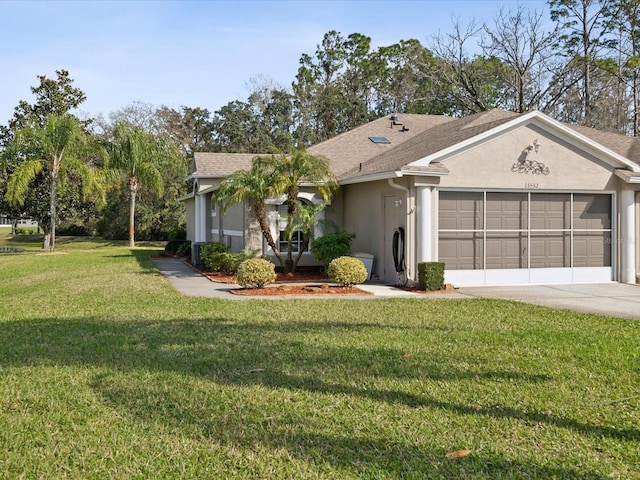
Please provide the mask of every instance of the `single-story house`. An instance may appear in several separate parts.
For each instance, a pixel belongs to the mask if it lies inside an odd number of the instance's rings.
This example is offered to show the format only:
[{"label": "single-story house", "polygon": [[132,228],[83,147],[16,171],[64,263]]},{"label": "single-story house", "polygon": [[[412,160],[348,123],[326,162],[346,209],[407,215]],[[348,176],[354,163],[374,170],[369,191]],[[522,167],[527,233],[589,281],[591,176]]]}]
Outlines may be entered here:
[{"label": "single-story house", "polygon": [[[373,254],[372,278],[396,284],[400,269],[409,281],[416,281],[418,262],[438,261],[445,262],[445,280],[455,286],[615,281],[636,284],[639,269],[640,199],[640,139],[561,123],[536,110],[525,114],[493,110],[461,118],[412,114],[398,114],[376,120],[309,148],[308,152],[326,157],[341,185],[323,215],[344,230],[356,233],[352,251]],[[220,240],[236,251],[246,248],[270,255],[249,205],[234,205],[223,216],[211,196],[220,180],[238,169],[248,169],[255,154],[196,153],[189,178],[193,180],[193,193],[186,197],[188,239],[197,244]],[[268,199],[272,233],[278,238],[283,199]],[[300,195],[303,201],[321,202],[322,198],[307,186]],[[314,264],[312,253],[305,253],[303,264]],[[404,269],[397,266],[404,257]]]}]

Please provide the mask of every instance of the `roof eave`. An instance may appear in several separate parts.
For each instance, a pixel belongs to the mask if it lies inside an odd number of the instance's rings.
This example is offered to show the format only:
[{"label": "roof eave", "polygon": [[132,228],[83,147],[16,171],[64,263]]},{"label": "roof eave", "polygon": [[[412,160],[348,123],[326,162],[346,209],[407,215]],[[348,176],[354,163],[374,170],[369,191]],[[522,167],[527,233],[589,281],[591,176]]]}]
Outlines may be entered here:
[{"label": "roof eave", "polygon": [[402,170],[397,170],[381,172],[346,178],[339,181],[339,185],[347,185],[352,184],[365,183],[380,180],[386,180],[394,178],[399,178],[405,176],[437,177],[448,175],[448,172],[433,172],[418,170],[400,169]]},{"label": "roof eave", "polygon": [[630,175],[628,170],[620,169],[616,169],[615,172],[616,176],[617,176],[623,180],[628,184],[640,184],[640,175]]},{"label": "roof eave", "polygon": [[195,194],[192,192],[188,193],[188,194],[178,197],[177,200],[182,202],[195,197]]},{"label": "roof eave", "polygon": [[410,176],[433,177],[440,177],[449,175],[449,172],[441,171],[426,171],[422,170],[402,169],[402,176]]}]

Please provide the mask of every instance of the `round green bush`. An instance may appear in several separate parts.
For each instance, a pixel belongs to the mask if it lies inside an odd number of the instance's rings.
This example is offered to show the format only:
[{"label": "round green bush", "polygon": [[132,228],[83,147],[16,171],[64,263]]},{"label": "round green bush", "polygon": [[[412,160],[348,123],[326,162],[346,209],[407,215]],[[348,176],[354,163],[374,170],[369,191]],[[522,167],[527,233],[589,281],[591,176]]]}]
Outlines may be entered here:
[{"label": "round green bush", "polygon": [[327,272],[330,279],[339,285],[347,287],[363,283],[367,278],[367,271],[364,263],[360,260],[353,257],[343,256],[335,259],[330,262]]},{"label": "round green bush", "polygon": [[334,233],[326,234],[313,240],[311,246],[311,250],[315,258],[326,265],[336,258],[349,255],[352,243],[357,234],[344,231]]},{"label": "round green bush", "polygon": [[275,282],[276,278],[275,265],[266,259],[260,258],[252,258],[242,262],[238,267],[237,276],[237,282],[242,286],[254,286],[258,288],[263,288],[266,284]]}]

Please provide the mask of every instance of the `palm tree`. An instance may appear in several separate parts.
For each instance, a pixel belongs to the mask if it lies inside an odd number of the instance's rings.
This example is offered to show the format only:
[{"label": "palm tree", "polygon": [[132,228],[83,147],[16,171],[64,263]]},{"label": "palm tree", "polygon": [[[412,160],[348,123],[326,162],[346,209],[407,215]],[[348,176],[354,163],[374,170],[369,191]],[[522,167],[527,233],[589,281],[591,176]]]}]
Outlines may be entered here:
[{"label": "palm tree", "polygon": [[301,243],[296,257],[293,261],[291,270],[294,272],[303,254],[308,249],[314,227],[318,222],[317,217],[325,207],[325,203],[315,204],[306,204],[296,199],[296,205],[295,216],[292,222],[288,222],[287,226],[290,230],[286,230],[287,240],[292,239],[293,235],[296,231],[300,231],[301,235]]},{"label": "palm tree", "polygon": [[[331,198],[333,190],[337,187],[337,181],[330,169],[328,160],[322,157],[312,155],[302,147],[290,147],[291,154],[282,153],[274,154],[269,157],[259,157],[254,161],[265,171],[271,172],[273,177],[272,196],[286,195],[287,209],[287,223],[286,232],[293,232],[293,226],[300,203],[298,199],[301,185],[306,184],[314,187],[322,196],[325,202]],[[297,261],[301,257],[300,252],[297,260],[293,261],[293,242],[291,234],[287,240],[287,257],[284,264],[285,272],[295,271]]]},{"label": "palm tree", "polygon": [[30,183],[43,171],[48,173],[50,184],[49,212],[50,216],[49,237],[45,235],[44,248],[53,252],[55,248],[55,237],[57,198],[57,185],[73,175],[80,178],[84,195],[93,194],[103,201],[104,193],[94,172],[81,157],[88,153],[86,136],[78,124],[78,120],[71,116],[62,116],[50,115],[44,127],[25,127],[17,132],[9,150],[25,158],[16,168],[9,179],[6,196],[10,203],[17,206],[23,205]]},{"label": "palm tree", "polygon": [[159,194],[163,193],[163,186],[162,177],[158,168],[160,157],[174,156],[175,154],[168,142],[161,139],[155,139],[141,129],[125,122],[120,122],[115,127],[113,133],[113,140],[109,147],[111,167],[125,176],[129,191],[129,247],[135,247],[135,217],[136,201],[140,186],[144,184],[153,191]]},{"label": "palm tree", "polygon": [[281,266],[285,265],[272,235],[269,224],[265,199],[273,195],[273,177],[272,173],[264,169],[260,163],[254,161],[250,170],[239,170],[221,181],[214,195],[214,201],[220,204],[223,214],[230,205],[247,200],[251,203],[263,235],[267,243],[272,249],[274,254]]}]

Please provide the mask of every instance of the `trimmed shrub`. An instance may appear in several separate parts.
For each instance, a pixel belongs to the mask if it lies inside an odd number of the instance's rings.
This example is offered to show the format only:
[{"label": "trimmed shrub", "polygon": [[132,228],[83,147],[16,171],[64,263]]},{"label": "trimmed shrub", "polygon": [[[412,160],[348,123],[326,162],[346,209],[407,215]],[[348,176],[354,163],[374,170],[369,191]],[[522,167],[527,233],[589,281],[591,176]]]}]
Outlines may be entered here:
[{"label": "trimmed shrub", "polygon": [[311,250],[316,260],[322,262],[326,265],[330,264],[332,260],[342,256],[348,256],[351,251],[351,245],[357,234],[344,231],[328,234],[314,239],[311,244]]},{"label": "trimmed shrub", "polygon": [[75,222],[62,222],[56,229],[56,233],[61,236],[90,236],[93,234],[88,227],[80,223]]},{"label": "trimmed shrub", "polygon": [[423,290],[433,291],[434,290],[440,290],[444,288],[444,277],[445,263],[441,262],[423,262],[418,264],[418,272],[419,288]]},{"label": "trimmed shrub", "polygon": [[237,282],[242,286],[254,286],[258,288],[263,288],[266,284],[275,282],[276,278],[275,265],[266,259],[260,258],[251,258],[240,263],[237,272]]},{"label": "trimmed shrub", "polygon": [[187,240],[187,232],[185,224],[181,224],[173,227],[167,232],[167,236],[168,240]]},{"label": "trimmed shrub", "polygon": [[228,252],[228,247],[224,244],[217,242],[213,242],[202,245],[200,253],[200,258],[203,265],[209,270],[214,272],[221,271],[220,266],[220,259],[217,254],[219,254]]},{"label": "trimmed shrub", "polygon": [[191,242],[187,240],[169,240],[165,246],[165,252],[175,254],[181,256],[190,256],[191,246]]},{"label": "trimmed shrub", "polygon": [[363,262],[357,258],[345,256],[341,256],[331,261],[328,268],[327,273],[330,279],[339,285],[347,287],[363,283],[366,279],[368,274],[365,266]]}]

